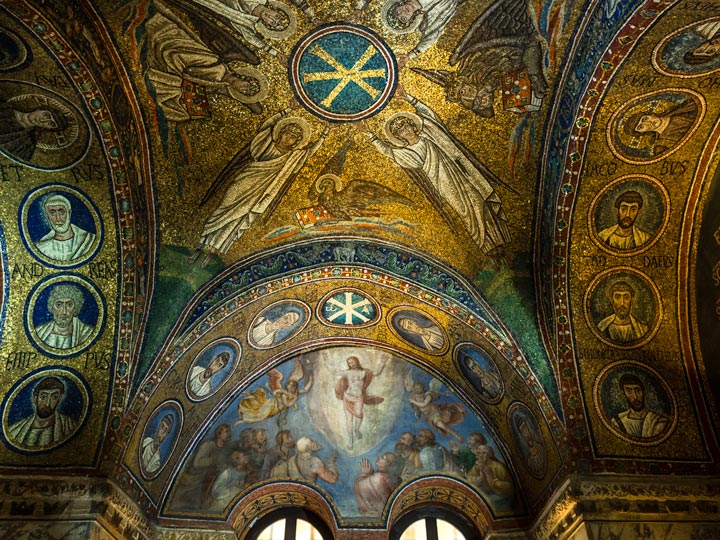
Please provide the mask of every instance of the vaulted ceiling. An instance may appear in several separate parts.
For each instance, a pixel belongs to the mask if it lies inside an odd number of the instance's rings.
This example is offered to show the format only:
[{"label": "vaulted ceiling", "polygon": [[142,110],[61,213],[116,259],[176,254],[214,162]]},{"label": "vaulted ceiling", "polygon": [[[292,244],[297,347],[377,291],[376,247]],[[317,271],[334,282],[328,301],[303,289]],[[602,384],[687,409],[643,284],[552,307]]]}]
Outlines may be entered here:
[{"label": "vaulted ceiling", "polygon": [[[393,451],[404,433],[431,431],[448,459],[397,476],[395,486],[446,487],[475,509],[477,522],[498,530],[528,525],[569,473],[716,474],[720,233],[717,160],[720,105],[720,3],[699,1],[527,0],[408,2],[396,12],[392,2],[236,2],[229,0],[7,1],[0,4],[0,214],[2,439],[0,465],[6,473],[78,471],[109,477],[166,526],[244,525],[251,500],[289,492],[344,527],[383,526],[401,487],[369,509],[357,482],[364,462]],[[279,431],[315,441],[327,472],[317,476],[260,468]],[[236,490],[221,494],[207,460],[222,468],[241,445],[255,466]],[[53,434],[40,426],[39,383],[61,380]],[[477,449],[477,433],[491,451],[498,484],[461,456]],[[269,447],[250,448],[257,429],[265,431]],[[223,425],[229,430],[225,455],[217,434]]]}]

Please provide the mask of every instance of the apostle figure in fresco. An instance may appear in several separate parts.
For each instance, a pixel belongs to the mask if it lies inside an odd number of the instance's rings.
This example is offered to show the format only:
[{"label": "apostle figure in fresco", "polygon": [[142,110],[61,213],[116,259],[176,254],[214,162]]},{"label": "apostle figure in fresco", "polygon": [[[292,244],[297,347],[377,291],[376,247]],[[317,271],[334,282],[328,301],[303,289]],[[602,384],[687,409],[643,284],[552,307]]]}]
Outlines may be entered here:
[{"label": "apostle figure in fresco", "polygon": [[625,191],[615,199],[614,210],[617,220],[617,224],[604,229],[598,232],[598,237],[612,248],[624,250],[639,248],[650,240],[652,235],[636,225],[637,218],[643,206],[643,199],[641,194],[636,191]]},{"label": "apostle figure in fresco", "polygon": [[235,449],[231,439],[231,430],[229,424],[221,424],[215,428],[212,439],[206,440],[199,444],[190,462],[185,468],[178,482],[178,486],[175,496],[175,503],[178,507],[187,508],[192,508],[200,504],[200,508],[207,508],[212,504],[213,500],[211,493],[212,488],[219,474],[226,469],[230,462],[231,453]]},{"label": "apostle figure in fresco", "polygon": [[62,442],[73,434],[78,426],[76,420],[69,416],[63,414],[57,410],[65,395],[65,385],[60,378],[53,376],[42,377],[35,385],[32,394],[33,414],[9,426],[7,436],[13,442],[24,447],[36,449],[48,448]]},{"label": "apostle figure in fresco", "polygon": [[245,451],[237,449],[232,451],[230,458],[230,465],[223,471],[216,478],[211,491],[213,502],[210,507],[210,510],[218,512],[222,511],[234,498],[243,489],[249,484],[248,477],[252,469],[249,456]]},{"label": "apostle figure in fresco", "polygon": [[[484,254],[497,254],[510,239],[508,224],[500,199],[490,182],[499,179],[454,137],[434,111],[416,98],[406,93],[399,85],[396,94],[399,98],[403,98],[415,108],[417,115],[398,113],[389,119],[386,125],[386,131],[398,144],[387,143],[366,129],[372,143],[383,154],[402,167],[417,184],[450,225],[455,228],[457,217]],[[447,207],[451,208],[455,215],[448,215]]]},{"label": "apostle figure in fresco", "polygon": [[422,470],[422,465],[419,456],[419,450],[416,443],[415,435],[410,432],[404,432],[399,437],[395,447],[395,454],[401,459],[404,465],[400,473],[402,481],[407,480],[419,470]]},{"label": "apostle figure in fresco", "polygon": [[476,459],[473,465],[467,472],[467,479],[484,493],[507,497],[511,497],[514,491],[514,486],[511,474],[505,465],[495,457],[494,449],[490,446],[486,444],[478,444],[472,446],[472,451]]},{"label": "apostle figure in fresco", "polygon": [[200,203],[204,204],[229,183],[219,204],[205,222],[198,247],[189,261],[193,262],[204,252],[201,267],[207,266],[212,253],[227,253],[230,248],[258,218],[267,212],[271,213],[292,180],[309,158],[319,149],[329,132],[329,128],[325,127],[319,138],[309,145],[310,127],[306,121],[298,117],[287,117],[293,108],[287,108],[265,121],[252,141],[241,149],[221,172]]},{"label": "apostle figure in fresco", "polygon": [[398,467],[402,460],[395,454],[390,451],[379,456],[376,460],[374,470],[368,458],[362,458],[360,465],[360,474],[355,478],[353,487],[357,508],[363,516],[380,516],[389,497],[393,491],[400,483],[400,471]]},{"label": "apostle figure in fresco", "polygon": [[59,284],[54,286],[49,294],[47,308],[52,315],[52,320],[37,326],[35,331],[39,339],[48,346],[56,349],[67,350],[81,345],[91,338],[95,331],[95,327],[82,321],[78,316],[83,306],[85,300],[82,292],[79,287],[69,284]]},{"label": "apostle figure in fresco", "polygon": [[271,472],[271,477],[278,477],[304,480],[316,483],[318,478],[330,484],[335,484],[339,478],[339,474],[336,463],[337,454],[333,453],[326,464],[316,453],[323,449],[318,442],[308,437],[301,437],[296,444],[297,453],[288,459],[280,461],[274,466]]},{"label": "apostle figure in fresco", "polygon": [[94,233],[85,230],[71,222],[72,212],[71,202],[64,196],[57,193],[46,197],[42,203],[44,215],[50,226],[51,230],[36,242],[35,246],[42,254],[51,259],[58,261],[69,262],[81,258],[92,250],[96,237]]},{"label": "apostle figure in fresco", "polygon": [[297,452],[296,447],[296,443],[292,434],[289,430],[279,430],[275,437],[276,445],[269,449],[265,456],[260,475],[260,480],[270,479],[273,468],[280,462],[285,462],[294,456]]},{"label": "apostle figure in fresco", "polygon": [[611,419],[611,423],[623,433],[635,438],[647,438],[658,437],[667,429],[669,421],[668,417],[647,408],[645,402],[645,386],[640,378],[632,374],[626,373],[619,378],[618,385],[628,404],[628,409]]}]

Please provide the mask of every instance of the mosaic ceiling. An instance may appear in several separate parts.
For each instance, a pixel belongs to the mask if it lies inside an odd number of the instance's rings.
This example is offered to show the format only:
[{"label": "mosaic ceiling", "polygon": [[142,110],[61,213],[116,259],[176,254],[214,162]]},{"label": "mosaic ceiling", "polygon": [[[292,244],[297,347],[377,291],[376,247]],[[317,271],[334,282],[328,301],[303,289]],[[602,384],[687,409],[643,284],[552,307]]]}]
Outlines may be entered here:
[{"label": "mosaic ceiling", "polygon": [[107,475],[164,524],[248,523],[253,499],[287,493],[344,527],[384,525],[391,507],[414,489],[443,486],[490,528],[527,524],[570,472],[710,473],[717,472],[718,368],[716,336],[720,310],[720,229],[717,160],[720,72],[720,3],[703,1],[439,0],[331,2],[232,0],[8,1],[0,3],[0,293],[1,466],[5,472],[79,470]]}]

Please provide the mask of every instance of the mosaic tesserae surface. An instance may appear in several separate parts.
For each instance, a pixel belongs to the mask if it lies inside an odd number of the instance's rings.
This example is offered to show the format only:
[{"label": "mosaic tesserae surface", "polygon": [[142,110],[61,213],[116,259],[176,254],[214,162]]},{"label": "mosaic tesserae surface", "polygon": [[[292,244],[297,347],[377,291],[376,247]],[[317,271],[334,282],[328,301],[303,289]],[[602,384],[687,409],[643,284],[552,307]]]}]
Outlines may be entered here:
[{"label": "mosaic tesserae surface", "polygon": [[[221,529],[242,538],[256,518],[283,504],[304,507],[325,519],[339,536],[383,534],[406,511],[439,504],[471,522],[480,534],[546,538],[570,479],[649,478],[649,485],[679,475],[693,489],[716,482],[718,473],[720,237],[717,155],[720,106],[720,2],[687,0],[361,0],[341,3],[316,0],[6,0],[0,3],[0,385],[2,389],[0,467],[8,485],[27,477],[66,482],[69,475],[110,481],[118,497],[129,497],[142,538]],[[690,498],[711,506],[700,519],[639,518],[646,505],[610,523],[588,522],[583,538],[711,538],[719,494],[716,486]],[[4,513],[0,525],[19,538],[79,538],[91,534],[79,524],[67,530],[36,512],[34,525]],[[594,498],[584,512],[629,512],[603,502],[613,490],[576,488],[571,493]]]}]

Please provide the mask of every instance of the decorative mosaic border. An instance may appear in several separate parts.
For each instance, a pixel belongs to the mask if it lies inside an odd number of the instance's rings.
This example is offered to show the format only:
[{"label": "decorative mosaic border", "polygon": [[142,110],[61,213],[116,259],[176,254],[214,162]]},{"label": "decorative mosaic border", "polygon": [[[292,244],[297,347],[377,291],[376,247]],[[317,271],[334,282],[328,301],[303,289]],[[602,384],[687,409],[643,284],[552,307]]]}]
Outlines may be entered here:
[{"label": "decorative mosaic border", "polygon": [[[146,270],[148,275],[152,273],[155,261],[141,254],[145,260],[137,260],[138,251],[154,244],[154,214],[148,214],[147,238],[137,239],[138,225],[133,203],[134,197],[146,197],[149,202],[153,200],[151,183],[145,182],[145,193],[135,193],[129,179],[129,164],[119,137],[122,131],[117,129],[107,101],[91,69],[75,52],[66,39],[54,26],[50,19],[25,0],[1,7],[23,24],[45,48],[74,85],[78,96],[83,99],[86,110],[94,121],[95,135],[104,155],[110,174],[111,201],[114,205],[119,253],[118,298],[116,309],[115,359],[109,377],[108,406],[101,426],[105,427],[111,414],[122,414],[130,382],[129,376],[133,355],[138,351],[142,339],[145,320],[135,315],[145,313],[152,290],[143,291],[137,290],[138,272]],[[111,39],[91,5],[83,0],[81,14],[90,18],[94,26],[88,29],[101,31],[103,43]],[[119,57],[115,56],[108,60],[115,71],[120,64]],[[135,114],[133,120],[139,118],[139,110],[136,104],[130,104]],[[129,85],[126,74],[122,73],[120,78],[126,89]],[[139,173],[149,177],[147,163],[143,163],[145,170]],[[99,463],[99,453],[96,453],[95,464]],[[137,130],[139,139],[143,137],[141,130]],[[151,202],[147,207],[155,208]]]}]

